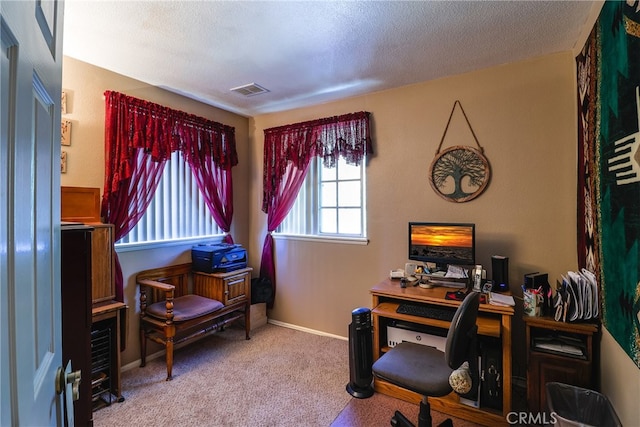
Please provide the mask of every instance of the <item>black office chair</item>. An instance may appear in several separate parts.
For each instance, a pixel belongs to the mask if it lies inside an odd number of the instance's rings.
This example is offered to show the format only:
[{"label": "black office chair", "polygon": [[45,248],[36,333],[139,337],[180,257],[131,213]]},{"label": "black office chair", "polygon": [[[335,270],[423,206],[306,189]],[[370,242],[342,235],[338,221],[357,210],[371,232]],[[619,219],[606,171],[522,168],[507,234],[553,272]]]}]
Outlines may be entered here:
[{"label": "black office chair", "polygon": [[[467,360],[471,368],[476,367],[473,377],[477,377],[477,329],[476,322],[479,305],[480,296],[479,292],[470,292],[458,308],[450,325],[446,339],[445,352],[429,346],[407,342],[400,343],[383,355],[373,364],[372,369],[375,377],[425,396],[420,404],[419,427],[431,427],[432,422],[428,397],[439,397],[447,395],[453,390],[449,382],[449,376]],[[397,410],[391,420],[391,426],[414,426],[411,422]],[[447,419],[441,426],[452,425],[451,419]]]}]

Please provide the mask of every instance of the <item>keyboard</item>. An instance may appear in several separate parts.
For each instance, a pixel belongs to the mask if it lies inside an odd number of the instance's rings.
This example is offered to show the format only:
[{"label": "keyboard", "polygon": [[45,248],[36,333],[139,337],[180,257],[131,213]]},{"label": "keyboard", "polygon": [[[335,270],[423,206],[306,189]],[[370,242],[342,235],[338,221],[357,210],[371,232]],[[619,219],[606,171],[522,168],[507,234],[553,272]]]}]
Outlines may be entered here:
[{"label": "keyboard", "polygon": [[429,318],[451,322],[455,314],[455,309],[452,309],[438,306],[422,304],[401,303],[396,311],[397,313]]}]

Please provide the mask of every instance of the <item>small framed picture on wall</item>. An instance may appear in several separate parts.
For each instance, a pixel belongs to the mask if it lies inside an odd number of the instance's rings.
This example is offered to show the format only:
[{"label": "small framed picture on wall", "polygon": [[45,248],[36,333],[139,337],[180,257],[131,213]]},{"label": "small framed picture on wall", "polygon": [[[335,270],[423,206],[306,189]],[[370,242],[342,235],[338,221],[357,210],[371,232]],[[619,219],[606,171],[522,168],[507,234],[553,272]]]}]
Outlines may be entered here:
[{"label": "small framed picture on wall", "polygon": [[67,171],[67,152],[65,151],[61,151],[61,173],[66,173]]},{"label": "small framed picture on wall", "polygon": [[61,114],[67,114],[67,96],[66,92],[62,92],[61,95]]},{"label": "small framed picture on wall", "polygon": [[63,119],[61,122],[61,145],[66,146],[70,146],[71,144],[71,122],[72,121]]}]

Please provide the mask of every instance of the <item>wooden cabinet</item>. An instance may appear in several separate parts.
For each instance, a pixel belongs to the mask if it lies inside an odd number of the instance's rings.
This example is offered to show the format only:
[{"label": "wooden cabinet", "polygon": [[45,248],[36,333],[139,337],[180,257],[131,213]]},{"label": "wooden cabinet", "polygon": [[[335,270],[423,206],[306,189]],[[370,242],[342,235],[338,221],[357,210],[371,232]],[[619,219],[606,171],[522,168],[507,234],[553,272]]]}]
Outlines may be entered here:
[{"label": "wooden cabinet", "polygon": [[[61,217],[64,222],[62,228],[63,348],[74,353],[72,360],[74,369],[82,368],[82,379],[80,389],[81,399],[76,405],[76,413],[81,412],[76,418],[76,425],[90,425],[92,410],[106,403],[111,403],[113,395],[119,401],[123,400],[120,385],[120,352],[124,349],[126,340],[122,338],[126,330],[127,308],[125,304],[115,300],[115,254],[114,249],[115,225],[100,223],[100,188],[61,187]],[[84,232],[81,249],[76,235]]]},{"label": "wooden cabinet", "polygon": [[115,286],[114,245],[114,224],[92,224],[93,230],[91,243],[92,247],[92,256],[91,260],[92,266],[92,303],[94,304],[106,301],[111,301],[115,299]]},{"label": "wooden cabinet", "polygon": [[[502,370],[501,379],[502,405],[500,410],[482,406],[482,400],[479,408],[462,403],[458,395],[453,393],[441,398],[428,398],[432,409],[450,415],[484,425],[507,425],[506,416],[511,410],[511,319],[514,312],[513,307],[500,307],[481,303],[477,320],[479,340],[485,338],[499,343],[497,351],[501,356]],[[453,289],[441,287],[426,289],[418,287],[400,288],[400,282],[387,279],[370,289],[373,299],[372,319],[373,331],[373,357],[374,361],[389,349],[387,327],[397,322],[405,322],[437,329],[446,332],[450,325],[449,321],[397,313],[396,311],[400,303],[407,302],[442,306],[455,310],[461,302],[445,299],[445,293]],[[374,377],[374,388],[378,392],[418,404],[423,396]]]},{"label": "wooden cabinet", "polygon": [[220,301],[226,306],[239,302],[251,300],[250,289],[250,276],[251,268],[245,268],[226,273],[213,273],[193,272],[194,288],[194,293],[202,296]]},{"label": "wooden cabinet", "polygon": [[110,224],[95,224],[63,223],[62,228],[61,248],[63,341],[63,362],[71,361],[74,370],[81,370],[80,397],[74,404],[75,425],[91,425],[93,410],[114,400],[122,401],[120,382],[120,354],[122,347],[122,330],[126,328],[126,304],[115,301],[114,264],[114,252],[113,248],[114,226]]},{"label": "wooden cabinet", "polygon": [[81,380],[79,386],[79,398],[73,403],[75,424],[79,426],[92,425],[91,382],[91,328],[92,322],[91,299],[91,234],[94,228],[81,225],[62,225],[61,230],[61,280],[62,324],[62,345],[63,367],[70,361],[74,371],[81,371]]},{"label": "wooden cabinet", "polygon": [[90,250],[90,270],[91,278],[90,282],[91,290],[91,304],[97,304],[115,300],[115,256],[114,247],[115,229],[113,224],[93,223],[64,223],[67,228],[75,225],[91,227]]},{"label": "wooden cabinet", "polygon": [[96,187],[71,187],[61,186],[61,217],[62,221],[86,223],[101,223],[100,210],[100,188]]},{"label": "wooden cabinet", "polygon": [[530,412],[536,413],[547,410],[546,393],[545,385],[549,382],[560,382],[590,389],[597,389],[595,367],[597,363],[597,357],[593,343],[598,331],[598,325],[594,323],[571,323],[559,322],[550,317],[528,317],[524,318],[526,329],[527,355],[527,399]]}]

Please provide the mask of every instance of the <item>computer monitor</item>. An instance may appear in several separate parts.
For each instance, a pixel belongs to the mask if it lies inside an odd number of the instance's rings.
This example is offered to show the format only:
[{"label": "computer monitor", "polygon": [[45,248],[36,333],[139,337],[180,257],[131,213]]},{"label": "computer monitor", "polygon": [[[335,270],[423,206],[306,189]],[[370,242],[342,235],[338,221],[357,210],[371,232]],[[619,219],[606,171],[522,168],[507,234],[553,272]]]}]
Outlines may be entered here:
[{"label": "computer monitor", "polygon": [[409,260],[436,264],[436,269],[446,271],[449,265],[475,265],[475,224],[463,223],[409,222],[408,229],[408,255]]}]

